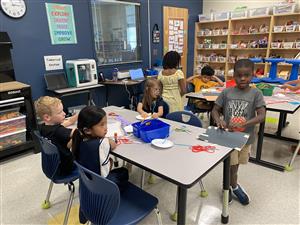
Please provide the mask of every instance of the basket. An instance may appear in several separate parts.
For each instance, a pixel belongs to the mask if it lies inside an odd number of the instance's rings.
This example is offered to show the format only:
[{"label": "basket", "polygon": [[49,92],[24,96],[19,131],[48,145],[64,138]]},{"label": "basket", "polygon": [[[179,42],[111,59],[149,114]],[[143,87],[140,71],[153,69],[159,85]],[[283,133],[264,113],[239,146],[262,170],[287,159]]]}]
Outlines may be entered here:
[{"label": "basket", "polygon": [[231,19],[246,18],[247,18],[248,14],[248,10],[246,9],[241,10],[231,11]]},{"label": "basket", "polygon": [[229,12],[223,11],[225,12],[213,12],[213,18],[215,21],[228,20],[230,17],[230,12]]},{"label": "basket", "polygon": [[296,4],[292,3],[281,3],[275,6],[273,6],[273,13],[274,15],[281,14],[287,14],[294,13],[296,9]]},{"label": "basket", "polygon": [[277,42],[272,42],[271,44],[271,48],[274,49],[281,48],[281,44],[283,43]]},{"label": "basket", "polygon": [[296,31],[296,29],[297,25],[286,25],[285,28],[286,32],[292,32]]},{"label": "basket", "polygon": [[265,16],[269,15],[269,7],[263,7],[259,8],[249,9],[249,17],[254,17]]},{"label": "basket", "polygon": [[261,92],[262,90],[262,94],[265,96],[272,96],[273,94],[274,86],[267,84],[263,84],[264,83],[260,84],[257,84],[256,86]]},{"label": "basket", "polygon": [[294,42],[284,42],[283,45],[284,50],[285,49],[289,49],[293,48],[294,44]]},{"label": "basket", "polygon": [[156,139],[163,139],[169,136],[170,125],[160,120],[156,119],[152,120],[146,120],[148,121],[134,123],[132,124],[133,128],[133,133],[136,137],[141,138],[144,142],[149,143],[153,140]]},{"label": "basket", "polygon": [[274,32],[283,32],[285,28],[285,26],[274,26]]}]

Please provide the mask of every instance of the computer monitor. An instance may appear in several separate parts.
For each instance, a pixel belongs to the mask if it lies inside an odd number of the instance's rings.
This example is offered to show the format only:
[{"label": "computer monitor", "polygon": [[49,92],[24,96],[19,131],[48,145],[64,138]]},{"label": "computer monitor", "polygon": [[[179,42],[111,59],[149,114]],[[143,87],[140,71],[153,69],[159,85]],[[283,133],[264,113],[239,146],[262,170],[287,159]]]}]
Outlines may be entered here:
[{"label": "computer monitor", "polygon": [[129,70],[129,75],[130,73],[131,80],[144,80],[144,74],[142,69],[140,67],[139,69],[131,70]]},{"label": "computer monitor", "polygon": [[67,84],[66,76],[64,72],[59,72],[57,73],[53,73],[45,74],[44,76],[46,84],[48,90],[56,90],[63,89],[68,87],[68,82]]}]

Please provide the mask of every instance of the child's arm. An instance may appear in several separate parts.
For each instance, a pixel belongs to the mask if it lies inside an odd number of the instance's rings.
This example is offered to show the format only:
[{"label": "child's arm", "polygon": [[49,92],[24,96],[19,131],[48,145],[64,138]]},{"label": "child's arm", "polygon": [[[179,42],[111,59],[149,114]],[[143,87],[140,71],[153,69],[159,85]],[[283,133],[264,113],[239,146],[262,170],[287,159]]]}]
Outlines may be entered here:
[{"label": "child's arm", "polygon": [[194,75],[192,76],[188,78],[187,78],[186,82],[188,83],[192,83],[195,78],[198,78],[202,76],[200,75]]},{"label": "child's arm", "polygon": [[140,102],[139,102],[137,107],[137,111],[141,116],[146,118],[147,116],[148,118],[148,113],[143,110],[142,107],[143,109],[143,104]]},{"label": "child's arm", "polygon": [[300,89],[300,83],[295,86],[289,85],[290,84],[285,84],[281,86],[282,89],[286,89],[286,88],[292,91],[296,91]]},{"label": "child's arm", "polygon": [[71,125],[72,125],[77,122],[78,116],[78,114],[76,114],[66,119],[61,125],[65,127],[67,127]]},{"label": "child's arm", "polygon": [[263,107],[261,107],[257,109],[256,108],[256,113],[257,113],[256,117],[253,118],[247,121],[246,122],[244,125],[244,127],[256,125],[254,124],[258,124],[264,121],[265,120],[266,110],[266,109],[263,105]]},{"label": "child's arm", "polygon": [[184,78],[179,80],[178,80],[180,91],[180,95],[183,96],[186,92],[186,83]]},{"label": "child's arm", "polygon": [[157,118],[162,117],[164,112],[163,111],[163,106],[159,106],[158,108],[158,112],[157,113],[153,113],[152,118]]},{"label": "child's arm", "polygon": [[116,149],[117,145],[117,143],[113,140],[109,138],[109,142],[111,149],[112,150]]},{"label": "child's arm", "polygon": [[215,75],[211,77],[220,85],[218,86],[224,86],[224,82],[216,76]]},{"label": "child's arm", "polygon": [[221,120],[222,112],[222,107],[218,106],[220,105],[215,104],[212,111],[212,115],[213,119],[215,122],[217,126],[218,127],[222,129],[228,128],[227,127],[227,126],[224,120],[222,118]]},{"label": "child's arm", "polygon": [[300,84],[300,80],[292,80],[294,81],[289,81],[284,84]]}]

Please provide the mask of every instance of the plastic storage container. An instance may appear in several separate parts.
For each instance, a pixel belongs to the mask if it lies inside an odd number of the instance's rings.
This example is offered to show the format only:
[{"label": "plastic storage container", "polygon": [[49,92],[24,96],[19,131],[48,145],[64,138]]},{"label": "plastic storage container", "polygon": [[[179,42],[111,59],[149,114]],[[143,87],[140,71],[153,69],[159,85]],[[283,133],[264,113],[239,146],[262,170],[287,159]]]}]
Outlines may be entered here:
[{"label": "plastic storage container", "polygon": [[231,11],[231,19],[246,18],[247,18],[248,14],[248,13],[247,9],[245,9],[241,10]]},{"label": "plastic storage container", "polygon": [[0,135],[10,134],[10,133],[26,129],[26,116],[24,115],[21,116],[9,119],[4,120],[0,120]]},{"label": "plastic storage container", "polygon": [[260,90],[261,90],[264,96],[272,96],[273,94],[274,86],[273,86],[269,84],[265,84],[261,83],[263,84],[257,84],[256,87]]},{"label": "plastic storage container", "polygon": [[269,15],[269,7],[263,7],[259,8],[249,9],[249,17],[254,17],[265,16]]},{"label": "plastic storage container", "polygon": [[1,110],[0,113],[0,121],[1,121],[14,118],[18,117],[22,115],[19,111],[19,108],[12,108],[5,110]]},{"label": "plastic storage container", "polygon": [[6,148],[26,142],[26,129],[18,131],[8,134],[4,135],[0,135],[0,151],[5,149]]},{"label": "plastic storage container", "polygon": [[163,139],[169,136],[170,125],[160,120],[156,119],[152,120],[146,120],[148,121],[134,123],[132,124],[133,128],[133,133],[136,137],[141,138],[144,142],[149,143],[154,139],[159,139],[159,138]]},{"label": "plastic storage container", "polygon": [[273,6],[273,13],[274,15],[281,14],[287,14],[294,13],[296,9],[296,4],[290,3],[280,3],[280,4]]},{"label": "plastic storage container", "polygon": [[213,14],[213,18],[215,21],[224,20],[228,20],[230,17],[230,12],[226,12],[227,11],[223,12],[214,12]]}]

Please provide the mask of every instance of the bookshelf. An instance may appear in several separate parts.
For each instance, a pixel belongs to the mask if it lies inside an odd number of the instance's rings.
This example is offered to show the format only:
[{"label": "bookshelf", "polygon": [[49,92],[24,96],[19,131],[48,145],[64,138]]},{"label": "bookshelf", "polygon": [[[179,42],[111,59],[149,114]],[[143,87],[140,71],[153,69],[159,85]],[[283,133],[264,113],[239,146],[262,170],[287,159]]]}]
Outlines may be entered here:
[{"label": "bookshelf", "polygon": [[[210,21],[196,22],[195,27],[194,68],[194,74],[200,74],[201,68],[204,64],[208,64],[214,68],[217,75],[224,75],[226,80],[231,78],[233,75],[234,62],[240,58],[261,57],[265,58],[272,57],[294,58],[300,51],[300,25],[289,26],[291,21],[300,24],[300,13],[292,14],[270,15],[265,16],[217,21]],[[255,70],[261,73],[262,77],[268,74],[270,67],[269,63],[255,63]],[[278,64],[279,70],[290,70],[291,65],[283,63]]]}]

